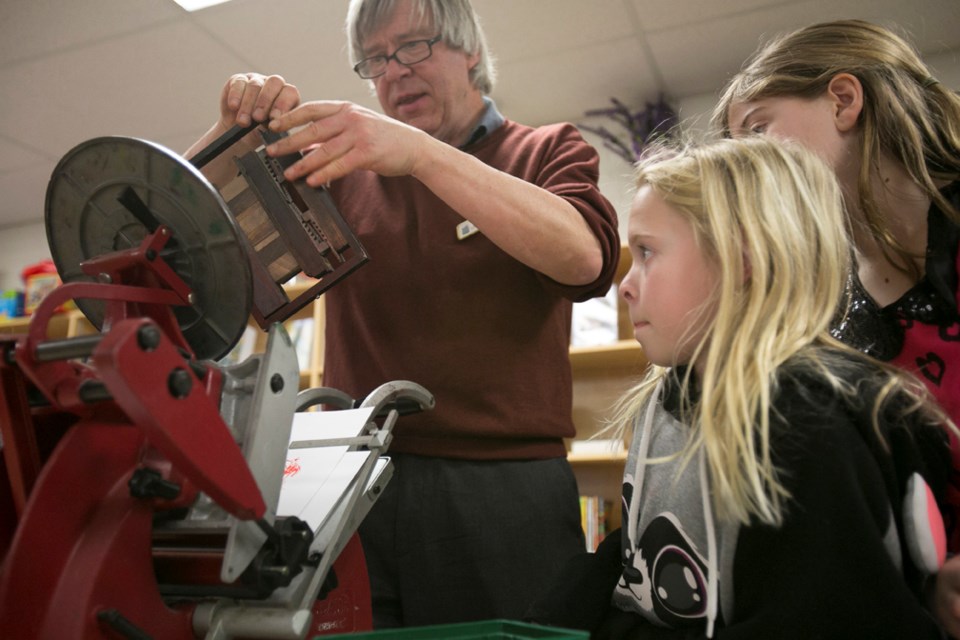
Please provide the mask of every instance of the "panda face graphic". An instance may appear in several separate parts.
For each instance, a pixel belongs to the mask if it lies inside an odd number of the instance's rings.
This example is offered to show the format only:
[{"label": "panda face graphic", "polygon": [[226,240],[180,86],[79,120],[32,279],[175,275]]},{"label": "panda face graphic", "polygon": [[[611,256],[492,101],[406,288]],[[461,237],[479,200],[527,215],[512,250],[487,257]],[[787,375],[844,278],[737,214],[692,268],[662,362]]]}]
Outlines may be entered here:
[{"label": "panda face graphic", "polygon": [[619,589],[629,591],[634,601],[645,611],[653,612],[652,584],[649,574],[649,566],[642,554],[639,550],[635,552],[627,550],[625,554],[624,569],[618,584]]},{"label": "panda face graphic", "polygon": [[685,619],[701,617],[706,614],[706,601],[707,587],[705,577],[705,569],[698,564],[698,559],[687,550],[679,546],[669,545],[661,549],[653,563],[652,580],[655,587],[655,608],[662,617],[663,613]]},{"label": "panda face graphic", "polygon": [[618,587],[621,593],[629,592],[631,598],[647,615],[671,626],[685,626],[706,615],[707,597],[706,564],[673,514],[665,513],[654,518],[643,531],[635,547],[628,540],[624,547],[624,568]]}]

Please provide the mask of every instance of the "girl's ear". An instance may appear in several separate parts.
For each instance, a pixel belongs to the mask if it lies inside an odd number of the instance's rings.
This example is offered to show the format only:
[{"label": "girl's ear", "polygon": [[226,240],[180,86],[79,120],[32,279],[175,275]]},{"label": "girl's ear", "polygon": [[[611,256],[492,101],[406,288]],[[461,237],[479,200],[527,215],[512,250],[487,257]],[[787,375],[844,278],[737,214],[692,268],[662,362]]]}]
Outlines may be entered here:
[{"label": "girl's ear", "polygon": [[850,131],[856,126],[863,108],[863,88],[858,78],[848,73],[839,73],[832,78],[827,87],[827,95],[832,100],[834,107],[834,120],[838,130],[842,132]]}]

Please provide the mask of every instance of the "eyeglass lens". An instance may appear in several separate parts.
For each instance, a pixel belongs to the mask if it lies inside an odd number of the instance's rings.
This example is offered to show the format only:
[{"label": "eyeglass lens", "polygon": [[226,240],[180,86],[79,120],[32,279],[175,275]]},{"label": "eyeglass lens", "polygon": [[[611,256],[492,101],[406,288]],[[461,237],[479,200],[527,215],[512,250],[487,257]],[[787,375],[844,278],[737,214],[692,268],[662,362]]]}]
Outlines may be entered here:
[{"label": "eyeglass lens", "polygon": [[361,77],[369,79],[384,74],[390,59],[395,59],[401,64],[410,65],[420,62],[430,57],[432,51],[431,40],[416,40],[402,45],[392,54],[388,56],[377,56],[366,59],[357,64],[355,70]]}]

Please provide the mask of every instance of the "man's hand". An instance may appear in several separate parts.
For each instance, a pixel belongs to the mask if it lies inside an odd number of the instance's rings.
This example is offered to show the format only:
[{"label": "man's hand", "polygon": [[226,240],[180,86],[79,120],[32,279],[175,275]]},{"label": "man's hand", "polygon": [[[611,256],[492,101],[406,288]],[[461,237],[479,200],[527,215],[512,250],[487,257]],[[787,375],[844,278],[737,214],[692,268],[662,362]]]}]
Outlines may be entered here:
[{"label": "man's hand", "polygon": [[[232,75],[222,88],[220,99],[220,118],[202,137],[191,145],[184,153],[184,157],[191,158],[235,125],[247,126],[255,122],[262,122],[269,118],[276,118],[296,107],[300,102],[300,91],[293,85],[288,83],[279,75],[265,76],[253,73],[245,73]],[[204,174],[216,184],[231,177],[235,170],[228,158],[217,158],[204,169]],[[253,143],[248,141],[249,136],[238,143],[239,148],[245,149]]]},{"label": "man's hand", "polygon": [[412,175],[423,148],[433,140],[429,135],[413,127],[350,102],[330,101],[306,102],[289,112],[272,119],[268,128],[277,132],[291,131],[290,135],[268,147],[267,152],[274,157],[298,151],[306,152],[304,157],[284,172],[289,181],[304,177],[309,185],[318,186],[342,177],[358,169],[367,169],[385,176]]},{"label": "man's hand", "polygon": [[301,98],[297,87],[286,82],[282,76],[277,75],[265,76],[254,73],[234,74],[228,79],[221,92],[220,108],[221,116],[219,124],[225,131],[235,124],[246,126],[255,122],[261,122],[279,117],[298,106]]}]

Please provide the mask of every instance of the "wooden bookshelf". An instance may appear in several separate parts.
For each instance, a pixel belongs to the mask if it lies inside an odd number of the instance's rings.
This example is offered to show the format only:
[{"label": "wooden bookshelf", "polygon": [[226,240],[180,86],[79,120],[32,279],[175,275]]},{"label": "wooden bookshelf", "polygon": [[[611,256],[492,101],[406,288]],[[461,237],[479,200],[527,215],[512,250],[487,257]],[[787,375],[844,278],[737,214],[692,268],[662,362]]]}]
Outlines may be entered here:
[{"label": "wooden bookshelf", "polygon": [[[60,338],[68,335],[72,335],[69,330],[71,314],[81,312],[73,310],[59,313],[52,316],[47,328],[47,338]],[[7,319],[7,318],[0,320],[0,334],[20,334],[25,333],[29,330],[30,316]]]},{"label": "wooden bookshelf", "polygon": [[[647,364],[641,348],[634,338],[632,327],[625,307],[618,296],[618,341],[611,344],[586,347],[570,347],[570,360],[573,377],[573,417],[577,432],[576,440],[587,440],[597,435],[606,428],[615,403],[629,388],[639,381]],[[611,531],[621,525],[621,512],[620,501],[626,451],[607,453],[569,453],[568,457],[577,479],[581,495],[600,495],[611,503],[608,513],[608,527]],[[629,270],[630,258],[627,248],[623,248],[615,280],[618,284]]]},{"label": "wooden bookshelf", "polygon": [[646,363],[640,345],[634,339],[622,340],[612,344],[587,347],[570,347],[570,361],[574,376],[581,375],[589,375],[594,372],[615,369],[642,370]]}]

